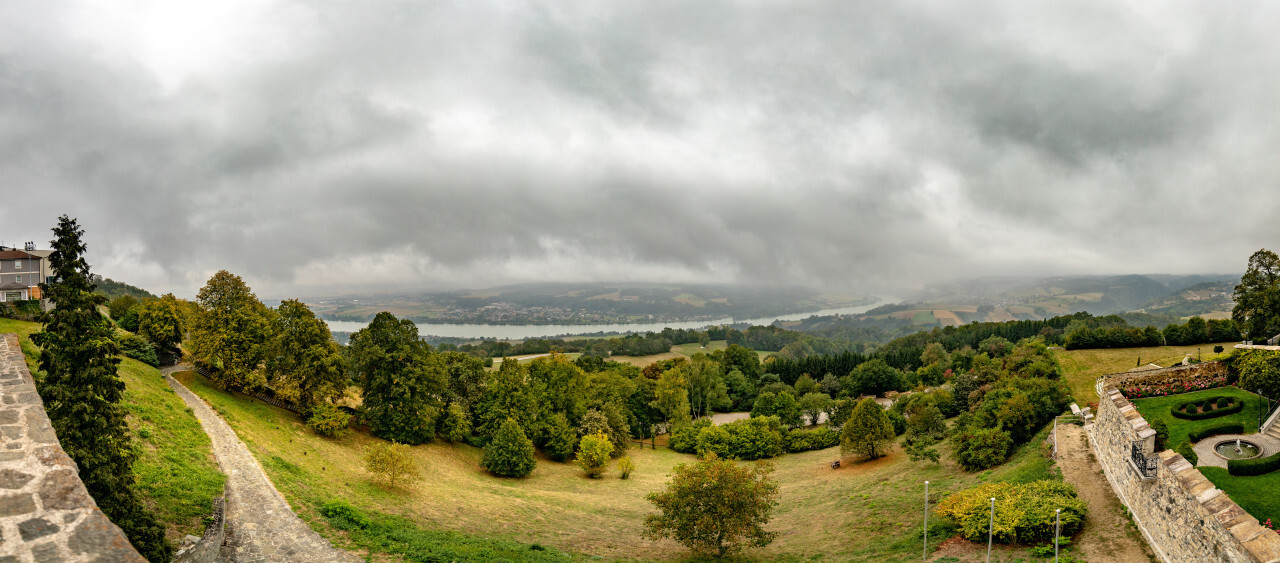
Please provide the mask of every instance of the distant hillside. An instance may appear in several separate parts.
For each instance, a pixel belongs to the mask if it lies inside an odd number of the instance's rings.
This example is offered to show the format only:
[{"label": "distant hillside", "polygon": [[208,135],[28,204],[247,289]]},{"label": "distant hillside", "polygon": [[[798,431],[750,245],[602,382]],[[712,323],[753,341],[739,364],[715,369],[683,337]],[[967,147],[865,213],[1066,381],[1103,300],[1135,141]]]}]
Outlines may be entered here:
[{"label": "distant hillside", "polygon": [[1157,298],[1143,304],[1138,310],[1149,313],[1182,318],[1197,315],[1208,315],[1220,318],[1229,313],[1235,304],[1232,298],[1235,286],[1239,283],[1239,278],[1229,281],[1209,281],[1196,284]]},{"label": "distant hillside", "polygon": [[96,288],[95,292],[106,296],[109,301],[125,295],[130,295],[139,299],[152,298],[156,298],[157,296],[145,290],[129,284],[112,280],[108,278],[104,278],[100,276],[95,276],[95,280]]},{"label": "distant hillside", "polygon": [[854,306],[874,302],[874,298],[825,295],[813,289],[791,286],[704,285],[621,283],[530,283],[477,290],[391,295],[365,295],[307,299],[308,305],[323,318],[337,320],[367,320],[381,310],[422,322],[545,323],[570,323],[705,320],[733,317],[740,319]]}]

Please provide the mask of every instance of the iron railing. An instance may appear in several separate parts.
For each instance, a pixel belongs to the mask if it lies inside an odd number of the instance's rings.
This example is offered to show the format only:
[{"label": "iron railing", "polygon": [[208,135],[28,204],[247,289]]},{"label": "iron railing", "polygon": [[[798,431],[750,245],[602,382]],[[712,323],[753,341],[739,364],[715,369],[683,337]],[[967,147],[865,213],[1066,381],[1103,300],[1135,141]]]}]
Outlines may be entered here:
[{"label": "iron railing", "polygon": [[1145,455],[1142,442],[1133,442],[1131,448],[1131,459],[1134,466],[1141,477],[1145,479],[1150,479],[1156,476],[1158,458],[1153,455],[1149,456]]}]

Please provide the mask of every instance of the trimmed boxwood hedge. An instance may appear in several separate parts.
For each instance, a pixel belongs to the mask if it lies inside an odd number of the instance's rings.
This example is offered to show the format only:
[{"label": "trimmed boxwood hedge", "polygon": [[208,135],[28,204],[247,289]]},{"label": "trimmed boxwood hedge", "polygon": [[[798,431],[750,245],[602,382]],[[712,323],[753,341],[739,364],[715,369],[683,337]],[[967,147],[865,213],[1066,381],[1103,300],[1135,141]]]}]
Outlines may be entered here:
[{"label": "trimmed boxwood hedge", "polygon": [[1235,476],[1251,476],[1262,475],[1280,469],[1280,453],[1269,456],[1257,458],[1236,460],[1228,460],[1228,474]]},{"label": "trimmed boxwood hedge", "polygon": [[1226,434],[1243,434],[1244,428],[1243,423],[1225,423],[1219,424],[1188,433],[1188,438],[1192,443],[1197,442],[1211,436]]},{"label": "trimmed boxwood hedge", "polygon": [[[1190,420],[1204,420],[1241,412],[1244,407],[1244,401],[1235,397],[1215,396],[1207,399],[1188,402],[1171,407],[1171,414],[1175,417]],[[1214,411],[1189,413],[1184,410],[1191,405],[1215,405]],[[1224,400],[1229,404],[1224,406]]]}]

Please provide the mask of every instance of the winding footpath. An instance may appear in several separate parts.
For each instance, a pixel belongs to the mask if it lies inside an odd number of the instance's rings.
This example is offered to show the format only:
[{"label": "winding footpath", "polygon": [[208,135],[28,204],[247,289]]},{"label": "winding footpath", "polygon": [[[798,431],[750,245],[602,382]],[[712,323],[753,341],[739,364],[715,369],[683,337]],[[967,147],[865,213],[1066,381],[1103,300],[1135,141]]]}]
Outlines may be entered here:
[{"label": "winding footpath", "polygon": [[245,445],[223,419],[202,400],[170,375],[174,372],[190,369],[188,365],[167,367],[162,371],[170,386],[194,412],[202,427],[211,440],[213,452],[223,472],[227,475],[225,513],[227,532],[221,555],[223,560],[241,563],[287,561],[326,563],[344,563],[361,561],[357,557],[335,548],[299,518],[272,484]]}]

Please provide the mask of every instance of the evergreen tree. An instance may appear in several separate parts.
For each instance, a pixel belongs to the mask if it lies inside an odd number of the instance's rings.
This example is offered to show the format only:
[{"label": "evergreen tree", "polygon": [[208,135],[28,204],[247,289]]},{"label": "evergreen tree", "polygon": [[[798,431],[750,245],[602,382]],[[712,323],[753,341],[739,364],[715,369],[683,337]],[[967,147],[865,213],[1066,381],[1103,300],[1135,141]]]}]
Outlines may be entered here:
[{"label": "evergreen tree", "polygon": [[483,448],[482,465],[493,474],[504,477],[523,477],[532,472],[536,465],[534,446],[515,419],[507,419],[501,425],[491,441]]},{"label": "evergreen tree", "polygon": [[48,315],[43,330],[32,335],[33,341],[42,348],[38,365],[45,374],[39,385],[39,392],[63,449],[77,463],[81,480],[104,513],[125,532],[136,549],[150,561],[170,561],[172,547],[166,542],[163,529],[152,514],[141,503],[134,490],[135,478],[133,467],[136,455],[125,420],[126,413],[120,403],[125,387],[117,374],[118,348],[111,338],[113,326],[96,308],[106,299],[95,294],[89,267],[82,255],[86,247],[82,241],[83,231],[75,220],[63,215],[54,231],[53,252],[48,259],[57,281],[52,284],[41,284],[41,290],[56,306]]}]

